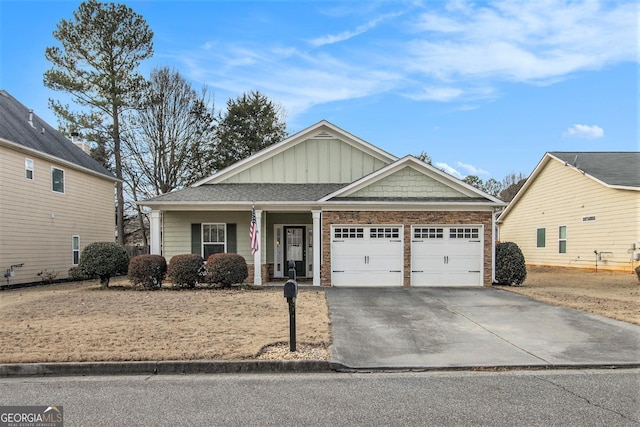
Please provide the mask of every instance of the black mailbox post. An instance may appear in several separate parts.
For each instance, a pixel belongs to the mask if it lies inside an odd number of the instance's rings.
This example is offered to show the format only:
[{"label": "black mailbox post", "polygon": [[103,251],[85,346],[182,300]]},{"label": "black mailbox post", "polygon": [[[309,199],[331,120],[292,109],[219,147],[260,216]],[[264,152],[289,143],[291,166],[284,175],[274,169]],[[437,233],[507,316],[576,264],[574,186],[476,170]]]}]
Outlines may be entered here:
[{"label": "black mailbox post", "polygon": [[297,296],[298,288],[296,280],[295,265],[295,261],[289,261],[289,279],[284,286],[284,296],[287,300],[289,307],[290,340],[290,352],[296,352],[296,336],[295,301]]}]

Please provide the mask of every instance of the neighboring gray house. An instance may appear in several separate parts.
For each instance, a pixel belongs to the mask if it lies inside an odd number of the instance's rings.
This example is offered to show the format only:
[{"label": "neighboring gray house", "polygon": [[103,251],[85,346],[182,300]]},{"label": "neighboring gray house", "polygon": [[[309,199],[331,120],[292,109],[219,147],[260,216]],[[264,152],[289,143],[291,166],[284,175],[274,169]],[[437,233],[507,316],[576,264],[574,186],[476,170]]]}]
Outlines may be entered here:
[{"label": "neighboring gray house", "polygon": [[[168,259],[177,254],[196,253],[205,257],[216,252],[233,252],[242,255],[252,267],[250,280],[257,284],[286,277],[288,260],[294,261],[298,277],[307,278],[315,285],[358,286],[491,286],[493,274],[495,214],[505,203],[411,156],[398,158],[324,120],[302,131],[198,182],[190,187],[146,200],[140,204],[151,208],[151,251]],[[252,208],[255,209],[259,248],[252,254],[249,238]]]},{"label": "neighboring gray house", "polygon": [[40,281],[39,272],[56,273],[58,279],[67,278],[69,268],[77,265],[81,251],[87,244],[97,241],[114,241],[115,217],[114,184],[117,180],[112,174],[75,144],[41,119],[4,90],[0,90],[0,270],[2,274],[0,285],[27,283]]}]

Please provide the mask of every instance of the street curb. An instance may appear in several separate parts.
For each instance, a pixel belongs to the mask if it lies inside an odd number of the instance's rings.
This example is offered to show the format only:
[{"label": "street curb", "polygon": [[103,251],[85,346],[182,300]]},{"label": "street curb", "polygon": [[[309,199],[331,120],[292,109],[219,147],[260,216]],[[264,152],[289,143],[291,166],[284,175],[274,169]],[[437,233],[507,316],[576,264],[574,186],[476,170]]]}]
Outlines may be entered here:
[{"label": "street curb", "polygon": [[164,375],[187,374],[217,374],[240,373],[322,373],[333,372],[346,368],[338,363],[320,360],[294,360],[290,361],[278,360],[239,360],[237,361],[150,361],[128,362],[82,362],[6,364],[0,364],[0,378],[17,377],[74,376],[125,375]]},{"label": "street curb", "polygon": [[443,366],[413,367],[409,366],[405,367],[352,367],[339,363],[335,363],[334,371],[340,373],[389,373],[412,372],[457,372],[461,371],[474,372],[522,371],[541,371],[564,370],[579,370],[586,369],[591,370],[600,369],[604,370],[627,369],[636,369],[640,368],[640,363],[600,364],[589,363],[583,364],[551,364],[529,365],[509,365],[465,366]]}]

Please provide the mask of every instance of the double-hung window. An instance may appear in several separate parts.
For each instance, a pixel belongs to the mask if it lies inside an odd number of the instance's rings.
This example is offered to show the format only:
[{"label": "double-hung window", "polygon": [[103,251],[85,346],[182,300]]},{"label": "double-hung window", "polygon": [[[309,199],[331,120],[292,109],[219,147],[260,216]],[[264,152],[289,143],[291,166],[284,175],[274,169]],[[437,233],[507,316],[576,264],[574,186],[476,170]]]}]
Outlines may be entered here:
[{"label": "double-hung window", "polygon": [[33,180],[34,178],[34,161],[31,159],[25,158],[25,178],[28,180]]},{"label": "double-hung window", "polygon": [[567,227],[565,226],[559,226],[558,231],[558,253],[562,254],[567,253]]},{"label": "double-hung window", "polygon": [[72,265],[76,266],[77,265],[79,264],[80,252],[80,236],[76,235],[75,235],[73,236],[72,237]]},{"label": "double-hung window", "polygon": [[54,192],[61,193],[65,193],[64,184],[64,170],[52,166],[51,172],[52,184],[52,191]]},{"label": "double-hung window", "polygon": [[226,224],[222,223],[208,223],[202,224],[202,236],[203,254],[205,261],[210,255],[227,252],[226,245],[227,241],[226,236]]}]

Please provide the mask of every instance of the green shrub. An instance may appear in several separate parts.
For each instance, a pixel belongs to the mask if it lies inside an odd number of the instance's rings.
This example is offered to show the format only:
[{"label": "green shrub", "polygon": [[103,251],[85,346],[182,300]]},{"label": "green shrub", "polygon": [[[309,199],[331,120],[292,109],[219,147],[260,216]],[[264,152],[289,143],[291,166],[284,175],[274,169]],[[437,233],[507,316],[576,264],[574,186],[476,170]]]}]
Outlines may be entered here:
[{"label": "green shrub", "polygon": [[95,242],[86,246],[82,252],[78,267],[88,278],[99,278],[102,289],[108,287],[110,278],[119,275],[123,275],[127,273],[129,261],[129,257],[124,248],[114,242]]},{"label": "green shrub", "polygon": [[73,267],[68,270],[68,276],[69,280],[74,281],[83,281],[88,279],[87,275],[80,269],[77,267]]},{"label": "green shrub", "polygon": [[510,242],[503,242],[496,245],[496,254],[495,277],[496,283],[502,285],[519,285],[523,283],[527,274],[526,270],[525,259],[520,249],[516,243]]},{"label": "green shrub", "polygon": [[201,255],[195,254],[174,255],[169,262],[167,275],[174,284],[175,286],[182,287],[192,288],[203,278],[204,272],[204,261]]},{"label": "green shrub", "polygon": [[147,289],[160,288],[167,272],[167,264],[165,258],[160,255],[143,254],[133,257],[129,263],[128,272],[128,277],[132,284],[137,285],[142,285]]},{"label": "green shrub", "polygon": [[639,281],[640,281],[640,265],[636,267],[635,270],[636,273]]},{"label": "green shrub", "polygon": [[207,259],[206,266],[206,279],[208,283],[218,284],[224,287],[228,287],[234,284],[242,283],[248,276],[248,268],[246,262],[243,257],[237,254],[222,253],[212,255]]}]

